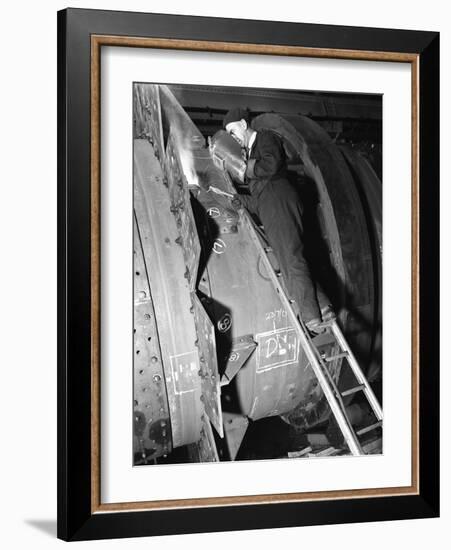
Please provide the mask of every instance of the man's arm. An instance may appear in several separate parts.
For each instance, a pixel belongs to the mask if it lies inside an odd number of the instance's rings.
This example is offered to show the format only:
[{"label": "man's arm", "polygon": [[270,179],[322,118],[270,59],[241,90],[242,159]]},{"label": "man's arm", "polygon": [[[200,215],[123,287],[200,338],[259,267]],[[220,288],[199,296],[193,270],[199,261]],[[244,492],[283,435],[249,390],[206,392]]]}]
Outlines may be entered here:
[{"label": "man's arm", "polygon": [[286,159],[282,141],[277,135],[272,132],[262,132],[258,144],[260,159],[249,159],[246,170],[246,176],[249,178],[268,178],[273,176],[283,169],[286,164]]}]

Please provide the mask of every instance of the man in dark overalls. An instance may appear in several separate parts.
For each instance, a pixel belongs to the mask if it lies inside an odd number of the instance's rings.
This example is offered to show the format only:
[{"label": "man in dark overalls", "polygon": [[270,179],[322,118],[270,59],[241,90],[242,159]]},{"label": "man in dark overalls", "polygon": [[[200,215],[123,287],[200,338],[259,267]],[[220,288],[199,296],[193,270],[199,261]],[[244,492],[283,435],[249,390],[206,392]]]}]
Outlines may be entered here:
[{"label": "man in dark overalls", "polygon": [[314,333],[322,331],[320,323],[334,317],[334,313],[328,299],[319,285],[313,282],[308,264],[304,256],[302,212],[303,208],[298,194],[287,179],[286,155],[281,138],[272,131],[263,129],[256,132],[249,125],[249,114],[246,109],[234,108],[227,113],[223,122],[224,129],[238,142],[246,154],[247,162],[245,178],[249,185],[250,196],[236,194],[233,204],[242,204],[253,214],[258,216],[262,223],[269,243],[275,253],[290,298],[296,301],[301,312],[302,318],[309,330]]}]

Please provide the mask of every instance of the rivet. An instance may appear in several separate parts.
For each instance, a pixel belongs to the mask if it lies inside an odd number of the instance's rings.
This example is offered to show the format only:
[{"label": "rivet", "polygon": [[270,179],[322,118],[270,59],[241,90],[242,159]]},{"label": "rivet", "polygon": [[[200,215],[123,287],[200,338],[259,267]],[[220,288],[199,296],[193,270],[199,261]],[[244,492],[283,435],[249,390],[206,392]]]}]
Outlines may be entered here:
[{"label": "rivet", "polygon": [[158,358],[155,356],[154,355],[151,359],[151,362],[155,364],[156,363],[158,362]]}]

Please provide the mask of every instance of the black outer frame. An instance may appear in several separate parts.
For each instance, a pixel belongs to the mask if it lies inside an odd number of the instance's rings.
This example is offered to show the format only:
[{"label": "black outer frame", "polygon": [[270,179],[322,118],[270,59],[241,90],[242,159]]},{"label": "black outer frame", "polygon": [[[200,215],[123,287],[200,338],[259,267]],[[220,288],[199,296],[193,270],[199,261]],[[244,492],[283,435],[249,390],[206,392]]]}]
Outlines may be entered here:
[{"label": "black outer frame", "polygon": [[[434,517],[439,515],[439,152],[439,33],[431,32],[336,26],[76,9],[58,11],[58,537],[67,540],[80,540],[310,525]],[[216,41],[418,54],[420,59],[419,102],[419,205],[420,256],[419,293],[420,383],[419,450],[419,495],[303,502],[225,506],[201,508],[102,513],[91,514],[91,314],[90,139],[91,135],[90,102],[90,34]]]}]

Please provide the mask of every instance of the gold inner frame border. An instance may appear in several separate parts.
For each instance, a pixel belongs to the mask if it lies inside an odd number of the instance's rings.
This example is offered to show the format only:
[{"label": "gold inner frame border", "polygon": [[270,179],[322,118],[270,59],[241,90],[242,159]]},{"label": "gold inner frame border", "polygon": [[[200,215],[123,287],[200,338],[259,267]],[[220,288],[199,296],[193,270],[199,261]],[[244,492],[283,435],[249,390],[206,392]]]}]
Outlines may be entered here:
[{"label": "gold inner frame border", "polygon": [[[91,212],[91,514],[98,513],[191,508],[317,501],[414,495],[419,495],[419,308],[419,65],[419,55],[410,53],[351,50],[258,44],[102,35],[91,35],[91,42]],[[363,60],[410,63],[411,67],[412,130],[411,149],[412,182],[411,189],[412,225],[412,264],[411,268],[412,284],[411,300],[412,304],[412,379],[411,398],[412,406],[411,439],[412,443],[411,454],[412,477],[410,486],[310,492],[180,499],[136,502],[101,503],[100,494],[100,182],[100,79],[101,75],[100,56],[102,46],[128,47],[287,56],[321,58]]]}]

